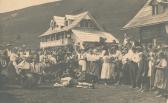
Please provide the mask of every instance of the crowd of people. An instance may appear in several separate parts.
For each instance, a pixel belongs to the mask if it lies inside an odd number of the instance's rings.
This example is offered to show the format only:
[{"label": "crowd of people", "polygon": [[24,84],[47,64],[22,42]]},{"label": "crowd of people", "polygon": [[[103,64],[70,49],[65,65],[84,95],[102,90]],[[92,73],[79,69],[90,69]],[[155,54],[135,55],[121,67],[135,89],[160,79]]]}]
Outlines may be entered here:
[{"label": "crowd of people", "polygon": [[[36,50],[18,49],[13,49],[11,50],[7,49],[3,50],[1,58],[1,72],[3,68],[8,67],[9,64],[12,63],[15,69],[17,74],[19,74],[21,70],[34,72],[40,75],[46,74],[45,73],[44,69],[51,67],[57,68],[58,64],[63,64],[59,66],[62,70],[59,75],[60,79],[64,81],[68,76],[68,83],[65,84],[68,85],[73,84],[72,79],[76,84],[88,85],[102,83],[105,85],[114,85],[116,86],[125,84],[130,85],[131,88],[136,88],[140,92],[151,90],[157,90],[157,97],[164,95],[168,89],[168,57],[166,48],[161,47],[157,46],[147,45],[141,45],[140,43],[130,42],[126,37],[123,43],[124,44],[112,43],[110,46],[102,43],[101,45],[90,48],[85,49],[81,49],[78,45],[63,47],[59,47],[54,49],[42,50],[34,51]],[[65,86],[59,83],[61,82],[55,81],[57,86]],[[3,61],[6,60],[6,63]]]}]

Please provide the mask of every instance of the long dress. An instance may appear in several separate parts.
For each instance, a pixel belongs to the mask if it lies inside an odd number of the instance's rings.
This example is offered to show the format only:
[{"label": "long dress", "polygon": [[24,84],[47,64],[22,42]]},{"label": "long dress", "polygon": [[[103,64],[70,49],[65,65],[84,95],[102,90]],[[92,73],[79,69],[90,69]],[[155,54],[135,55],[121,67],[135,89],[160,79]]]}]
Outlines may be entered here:
[{"label": "long dress", "polygon": [[167,61],[165,59],[161,59],[158,65],[164,68],[157,68],[156,73],[155,79],[155,83],[154,86],[161,89],[165,89],[165,71],[167,67]]},{"label": "long dress", "polygon": [[98,55],[94,54],[91,56],[92,60],[90,64],[90,73],[98,79],[100,79],[100,72],[101,67],[100,63],[101,65],[100,61],[100,57]]},{"label": "long dress", "polygon": [[164,89],[168,91],[168,68],[166,68],[164,74],[164,85],[163,89]]},{"label": "long dress", "polygon": [[155,61],[154,57],[150,56],[149,58],[148,65],[148,76],[150,79],[150,86],[153,87],[154,85],[155,78],[156,70],[155,65]]},{"label": "long dress", "polygon": [[83,54],[78,54],[79,65],[83,68],[82,69],[83,72],[86,71],[87,67],[86,60],[86,56]]},{"label": "long dress", "polygon": [[104,56],[103,59],[102,69],[101,74],[101,79],[110,79],[112,74],[111,71],[112,66],[111,63],[111,57],[109,56]]}]

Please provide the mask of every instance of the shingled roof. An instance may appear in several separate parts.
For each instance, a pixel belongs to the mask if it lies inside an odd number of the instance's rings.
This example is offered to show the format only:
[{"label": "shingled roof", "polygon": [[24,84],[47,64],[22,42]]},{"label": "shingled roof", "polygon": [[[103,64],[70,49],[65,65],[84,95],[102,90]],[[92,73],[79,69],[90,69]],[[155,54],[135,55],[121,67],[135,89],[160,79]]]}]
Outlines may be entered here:
[{"label": "shingled roof", "polygon": [[152,1],[153,0],[148,0],[147,2],[140,11],[136,14],[134,18],[128,22],[129,23],[122,28],[124,30],[133,28],[137,28],[147,26],[154,25],[166,22],[168,22],[168,13],[167,11],[161,14],[156,15],[152,15],[152,6],[150,5]]},{"label": "shingled roof", "polygon": [[57,24],[63,26],[65,25],[65,17],[55,16],[53,18],[56,23]]},{"label": "shingled roof", "polygon": [[101,27],[91,15],[88,11],[84,12],[83,12],[79,14],[73,16],[75,19],[70,25],[66,26],[59,30],[54,29],[53,31],[51,28],[51,27],[45,32],[41,35],[40,36],[40,37],[52,34],[64,31],[68,31],[68,30],[72,29],[79,24],[81,20],[88,16],[94,21],[95,21],[95,22],[100,30],[104,31],[102,27],[101,29]]},{"label": "shingled roof", "polygon": [[74,33],[76,41],[81,42],[99,42],[99,41],[101,37],[106,39],[106,42],[113,42],[114,40],[118,43],[119,43],[118,38],[117,40],[114,36],[109,33],[101,31],[89,30],[90,31],[84,30],[72,29],[73,34]]}]

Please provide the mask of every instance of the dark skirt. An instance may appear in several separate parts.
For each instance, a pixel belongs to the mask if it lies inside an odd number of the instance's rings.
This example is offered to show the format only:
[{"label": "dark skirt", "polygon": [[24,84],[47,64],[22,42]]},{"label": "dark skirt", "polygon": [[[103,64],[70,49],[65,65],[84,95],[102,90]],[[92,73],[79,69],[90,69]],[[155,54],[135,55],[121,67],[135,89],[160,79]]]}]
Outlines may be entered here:
[{"label": "dark skirt", "polygon": [[101,65],[100,61],[97,60],[97,61],[90,62],[90,73],[98,78],[100,77],[100,71]]},{"label": "dark skirt", "polygon": [[165,79],[165,76],[164,69],[158,69],[156,70],[155,81],[154,86],[160,89],[164,89],[165,88],[164,84],[165,86],[165,81],[164,83]]},{"label": "dark skirt", "polygon": [[123,77],[123,81],[125,84],[129,84],[130,83],[129,70],[129,63],[126,63],[122,65]]},{"label": "dark skirt", "polygon": [[131,85],[133,88],[136,86],[136,79],[138,67],[138,64],[134,62],[130,61],[132,62],[129,62],[129,73]]},{"label": "dark skirt", "polygon": [[168,90],[168,69],[165,69],[164,72],[164,84],[163,89]]}]

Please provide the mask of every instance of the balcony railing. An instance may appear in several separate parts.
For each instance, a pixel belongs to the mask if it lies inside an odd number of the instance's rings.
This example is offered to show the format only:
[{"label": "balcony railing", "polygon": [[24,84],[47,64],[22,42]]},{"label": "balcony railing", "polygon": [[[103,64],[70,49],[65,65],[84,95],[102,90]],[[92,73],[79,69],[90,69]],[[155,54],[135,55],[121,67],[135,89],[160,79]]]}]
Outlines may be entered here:
[{"label": "balcony railing", "polygon": [[69,39],[60,39],[62,40],[57,40],[45,42],[40,42],[40,48],[45,48],[57,46],[63,46],[71,44],[73,42]]}]

